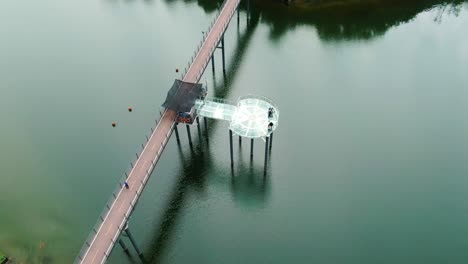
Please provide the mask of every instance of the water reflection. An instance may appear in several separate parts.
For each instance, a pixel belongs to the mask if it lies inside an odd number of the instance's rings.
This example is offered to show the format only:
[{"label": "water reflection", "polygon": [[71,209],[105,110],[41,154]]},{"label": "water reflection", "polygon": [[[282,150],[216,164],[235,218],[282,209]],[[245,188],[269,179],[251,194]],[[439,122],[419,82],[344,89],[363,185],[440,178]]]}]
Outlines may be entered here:
[{"label": "water reflection", "polygon": [[[380,4],[364,4],[351,6],[347,5],[328,7],[310,7],[306,8],[297,6],[293,4],[289,6],[284,5],[283,1],[261,0],[254,1],[250,0],[251,12],[256,13],[260,17],[262,22],[267,24],[270,29],[270,36],[272,40],[279,40],[287,31],[303,25],[310,25],[316,28],[317,33],[320,38],[325,41],[364,40],[370,40],[384,34],[392,27],[408,22],[413,19],[420,13],[432,9],[437,9],[437,14],[434,18],[435,23],[440,21],[444,15],[458,15],[464,6],[466,6],[467,0],[456,0],[452,1],[442,0],[410,1],[384,1]],[[197,4],[207,12],[214,12],[222,1],[215,1],[197,0]],[[246,1],[242,1],[240,7],[244,12],[246,9]],[[178,0],[164,0],[168,2],[176,1]],[[191,2],[196,0],[183,0],[187,2]]]},{"label": "water reflection", "polygon": [[459,14],[453,10],[460,10],[462,6],[466,1],[442,1],[438,0],[420,1],[408,1],[376,5],[365,5],[353,7],[347,6],[316,10],[288,9],[285,13],[284,9],[270,4],[265,0],[261,0],[256,7],[262,10],[262,18],[264,22],[270,25],[272,39],[278,39],[286,32],[291,29],[303,25],[312,25],[316,28],[318,36],[323,40],[328,41],[353,40],[369,40],[382,35],[390,28],[408,22],[416,17],[420,13],[429,9],[435,8],[442,11],[438,13],[440,17],[445,14]]},{"label": "water reflection", "polygon": [[[204,139],[200,146],[200,141],[194,137],[192,139],[195,146],[190,151],[184,152],[181,145],[178,145],[180,161],[182,165],[182,171],[178,181],[171,194],[160,224],[155,235],[148,248],[146,256],[147,260],[151,263],[158,263],[164,255],[170,243],[177,225],[180,219],[181,211],[184,206],[187,196],[192,190],[201,193],[205,192],[206,182],[206,176],[214,166],[214,162],[212,158],[215,154],[211,152],[210,145]],[[268,177],[263,177],[263,167],[256,167],[250,162],[238,162],[235,171],[235,175],[232,175],[230,183],[226,177],[226,181],[221,180],[220,182],[230,187],[234,200],[239,202],[242,206],[264,205],[267,199],[269,191]],[[259,19],[258,15],[252,16],[249,24],[243,33],[238,33],[238,44],[236,48],[227,50],[235,50],[233,57],[237,60],[231,60],[224,75],[224,82],[216,83],[213,89],[215,97],[224,98],[229,95],[229,82],[236,77],[239,67],[239,61],[245,53],[254,31],[258,24]],[[216,175],[231,175],[230,168],[228,164],[220,173],[216,173]],[[208,132],[208,138],[211,130],[213,132],[217,122],[210,122]]]},{"label": "water reflection", "polygon": [[[268,199],[271,187],[270,184],[270,173],[264,174],[264,168],[261,166],[256,166],[251,158],[249,162],[242,160],[242,149],[240,146],[238,151],[239,161],[236,169],[234,177],[231,177],[231,193],[235,202],[242,207],[249,207],[260,208],[264,207]],[[246,144],[244,151],[249,153],[249,145]],[[260,160],[263,157],[253,157]],[[260,140],[257,140],[257,144],[259,145]]]}]

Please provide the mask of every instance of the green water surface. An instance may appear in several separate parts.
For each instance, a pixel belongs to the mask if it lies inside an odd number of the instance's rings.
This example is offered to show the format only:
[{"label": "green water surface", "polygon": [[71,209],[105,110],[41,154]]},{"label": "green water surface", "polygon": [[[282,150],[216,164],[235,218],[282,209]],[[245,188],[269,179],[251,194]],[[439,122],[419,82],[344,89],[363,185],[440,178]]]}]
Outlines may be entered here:
[{"label": "green water surface", "polygon": [[[199,144],[196,128],[192,128],[195,149],[190,151],[185,128],[180,129],[182,146],[171,140],[130,221],[130,228],[149,263],[293,263],[342,264],[406,263],[411,264],[466,263],[468,259],[468,78],[468,7],[462,2],[454,5],[436,1],[335,15],[303,13],[274,2],[252,1],[250,24],[246,24],[246,8],[242,2],[239,27],[235,16],[226,34],[226,73],[223,77],[220,51],[216,53],[214,75],[209,64],[202,81],[209,85],[209,95],[235,101],[240,95],[257,94],[271,98],[281,110],[280,125],[275,133],[268,175],[263,177],[263,141],[256,139],[254,158],[249,160],[249,140],[234,140],[235,171],[229,170],[228,123],[209,122],[209,144]],[[218,2],[165,0],[45,0],[41,1],[3,0],[0,5],[0,250],[22,263],[72,263],[119,180],[145,141],[168,90],[176,77],[175,68],[184,68],[207,27],[215,15]],[[108,263],[139,263],[135,253],[130,259],[116,246]]]}]

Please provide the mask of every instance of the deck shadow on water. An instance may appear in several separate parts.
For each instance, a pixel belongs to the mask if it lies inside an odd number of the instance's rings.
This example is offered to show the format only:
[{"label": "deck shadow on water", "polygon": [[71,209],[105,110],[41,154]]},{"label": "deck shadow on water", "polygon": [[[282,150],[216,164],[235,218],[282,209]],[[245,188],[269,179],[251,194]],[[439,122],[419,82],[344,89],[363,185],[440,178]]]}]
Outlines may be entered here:
[{"label": "deck shadow on water", "polygon": [[182,163],[182,171],[179,180],[172,191],[164,212],[161,218],[161,222],[157,228],[157,232],[147,248],[145,256],[147,263],[159,263],[166,253],[168,248],[171,244],[171,240],[179,222],[188,195],[193,191],[200,193],[205,191],[207,176],[211,172],[210,168],[219,167],[223,168],[215,174],[224,176],[225,181],[222,181],[231,192],[235,202],[246,207],[264,207],[268,197],[270,187],[269,182],[269,175],[264,176],[263,171],[263,167],[259,167],[251,161],[239,161],[232,174],[228,163],[216,166],[212,158],[215,153],[212,153],[208,144],[204,144],[200,147],[197,145],[194,151],[183,151],[182,146],[178,145],[180,159]]},{"label": "deck shadow on water", "polygon": [[[158,263],[164,255],[171,241],[172,236],[177,226],[187,195],[192,191],[201,192],[205,191],[207,171],[214,167],[212,156],[209,143],[208,145],[204,136],[202,146],[199,145],[198,135],[193,138],[194,146],[193,150],[184,152],[182,148],[189,149],[189,144],[177,145],[180,159],[183,167],[179,180],[176,184],[170,196],[169,201],[161,218],[161,222],[153,239],[147,248],[145,256],[148,263]],[[243,205],[251,206],[264,205],[265,203],[268,191],[268,179],[263,176],[263,167],[257,168],[249,161],[245,162],[240,162],[232,175],[229,164],[219,172],[222,175],[231,175],[225,182],[230,185],[230,189],[235,200],[239,202]],[[223,74],[218,67],[217,71],[224,75],[223,82],[215,85],[214,89],[214,97],[225,98],[229,93],[229,81],[234,79],[238,71],[240,58],[244,55],[254,31],[258,24],[259,19],[259,15],[253,15],[248,26],[242,34],[238,33],[238,44],[234,51],[233,59],[227,67],[227,71]],[[213,130],[218,122],[209,122],[208,138]],[[211,68],[207,66],[207,71]]]}]

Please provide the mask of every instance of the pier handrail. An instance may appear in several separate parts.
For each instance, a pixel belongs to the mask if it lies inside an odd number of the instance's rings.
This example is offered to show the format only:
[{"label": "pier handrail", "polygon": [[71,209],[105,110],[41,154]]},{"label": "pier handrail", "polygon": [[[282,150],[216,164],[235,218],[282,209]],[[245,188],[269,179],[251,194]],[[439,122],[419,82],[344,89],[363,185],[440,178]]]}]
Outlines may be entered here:
[{"label": "pier handrail", "polygon": [[[135,162],[143,152],[145,148],[142,143],[142,148],[136,152],[136,160],[132,162],[118,182],[118,184],[112,193],[106,204],[106,206],[100,214],[98,219],[88,236],[75,261],[78,262],[86,256],[92,242],[95,238],[101,225],[107,217],[114,203],[117,199],[124,188],[124,184],[129,178],[135,166]],[[151,173],[154,169],[155,165],[161,154],[174,128],[174,122],[169,132],[166,134],[166,138],[163,145],[159,147],[157,154],[150,167],[150,171],[146,175],[144,179],[140,184],[138,191],[136,192],[127,212],[124,215],[124,219],[115,230],[115,234],[112,239],[110,245],[105,254],[108,257],[112,248],[118,240],[117,239],[118,234],[125,228],[126,221],[135,207],[136,201],[139,197]],[[152,133],[158,127],[159,122],[156,118],[154,128],[149,129]],[[167,110],[162,113],[160,111],[160,119]],[[146,135],[146,143],[150,138]]]}]

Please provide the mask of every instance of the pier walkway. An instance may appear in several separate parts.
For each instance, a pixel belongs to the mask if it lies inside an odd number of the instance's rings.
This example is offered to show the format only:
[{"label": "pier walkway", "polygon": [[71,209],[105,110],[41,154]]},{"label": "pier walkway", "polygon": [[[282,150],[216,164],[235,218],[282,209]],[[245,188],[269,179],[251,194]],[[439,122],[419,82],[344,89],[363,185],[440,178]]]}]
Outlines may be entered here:
[{"label": "pier walkway", "polygon": [[[86,241],[75,261],[77,263],[105,263],[115,245],[119,240],[121,233],[126,229],[128,220],[149,178],[173,132],[176,122],[177,113],[169,109],[165,109],[156,127],[153,131],[142,151],[138,157],[130,172],[126,178],[129,188],[125,188],[122,181],[120,184],[120,189],[113,194],[105,212],[100,218],[97,224]],[[204,35],[182,76],[183,82],[198,83],[215,50],[220,42],[224,42],[223,37],[229,23],[239,5],[240,0],[225,0],[218,14]]]}]

